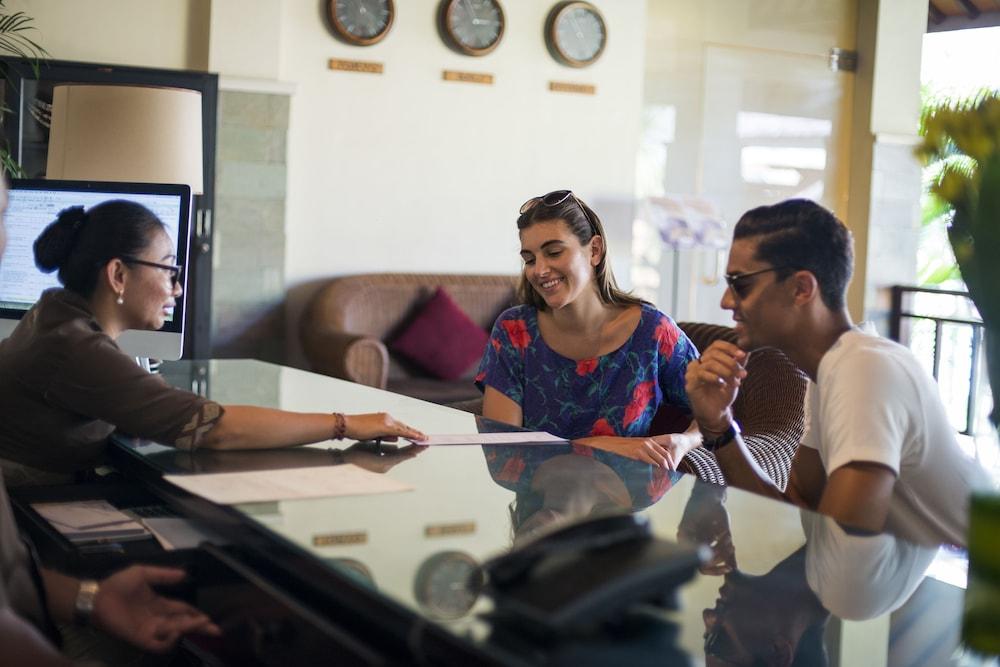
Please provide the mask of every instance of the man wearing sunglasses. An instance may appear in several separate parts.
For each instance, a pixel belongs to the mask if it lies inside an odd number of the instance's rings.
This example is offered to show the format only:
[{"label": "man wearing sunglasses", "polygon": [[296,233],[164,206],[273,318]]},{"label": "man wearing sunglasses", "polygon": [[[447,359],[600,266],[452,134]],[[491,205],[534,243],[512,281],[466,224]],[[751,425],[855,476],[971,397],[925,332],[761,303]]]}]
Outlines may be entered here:
[{"label": "man wearing sunglasses", "polygon": [[[831,516],[846,527],[866,532],[889,530],[914,542],[966,544],[968,496],[973,488],[987,484],[984,471],[960,450],[934,383],[907,348],[854,327],[844,301],[853,266],[852,238],[847,228],[828,211],[813,202],[799,199],[749,210],[737,223],[727,269],[727,288],[720,305],[733,313],[738,344],[717,341],[686,369],[686,389],[706,447],[714,452],[728,483],[795,503]],[[730,410],[746,372],[745,365],[750,351],[762,347],[777,347],[810,378],[806,401],[809,420],[806,435],[794,458],[787,489],[779,489],[748,454]]]}]

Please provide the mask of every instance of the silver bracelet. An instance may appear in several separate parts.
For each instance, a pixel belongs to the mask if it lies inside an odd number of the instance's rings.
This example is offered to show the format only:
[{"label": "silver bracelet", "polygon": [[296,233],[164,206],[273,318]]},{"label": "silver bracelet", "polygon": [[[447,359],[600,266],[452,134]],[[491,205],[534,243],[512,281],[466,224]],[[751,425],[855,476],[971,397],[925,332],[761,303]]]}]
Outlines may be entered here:
[{"label": "silver bracelet", "polygon": [[74,612],[73,616],[74,624],[78,626],[86,626],[90,624],[94,609],[95,600],[100,587],[99,583],[95,580],[81,580],[74,604]]}]

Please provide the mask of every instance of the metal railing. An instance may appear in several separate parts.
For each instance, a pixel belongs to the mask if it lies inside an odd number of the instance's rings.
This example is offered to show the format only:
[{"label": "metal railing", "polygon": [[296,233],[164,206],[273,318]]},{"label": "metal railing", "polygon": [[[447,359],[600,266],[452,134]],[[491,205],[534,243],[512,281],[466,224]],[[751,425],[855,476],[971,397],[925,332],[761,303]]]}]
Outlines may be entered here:
[{"label": "metal railing", "polygon": [[[983,324],[967,292],[921,287],[893,286],[890,316],[890,338],[913,349],[913,330],[916,322],[928,322],[933,324],[933,350],[930,367],[935,380],[940,381],[946,341],[945,327],[969,327],[971,331],[968,348],[969,366],[964,428],[955,427],[964,435],[974,435],[979,405],[979,387],[981,382],[982,360]],[[921,299],[921,295],[930,295],[924,298],[946,303],[949,298],[955,303],[953,308],[941,308],[940,311],[951,311],[951,314],[940,314],[924,311],[916,302]]]}]

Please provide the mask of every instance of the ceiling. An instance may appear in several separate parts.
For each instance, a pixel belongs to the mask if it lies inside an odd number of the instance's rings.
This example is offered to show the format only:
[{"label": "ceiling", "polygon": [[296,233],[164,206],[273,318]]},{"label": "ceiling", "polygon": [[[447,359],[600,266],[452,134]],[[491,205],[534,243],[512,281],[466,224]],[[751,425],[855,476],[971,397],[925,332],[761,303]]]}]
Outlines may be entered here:
[{"label": "ceiling", "polygon": [[928,32],[995,26],[1000,25],[1000,0],[930,0],[928,8]]}]

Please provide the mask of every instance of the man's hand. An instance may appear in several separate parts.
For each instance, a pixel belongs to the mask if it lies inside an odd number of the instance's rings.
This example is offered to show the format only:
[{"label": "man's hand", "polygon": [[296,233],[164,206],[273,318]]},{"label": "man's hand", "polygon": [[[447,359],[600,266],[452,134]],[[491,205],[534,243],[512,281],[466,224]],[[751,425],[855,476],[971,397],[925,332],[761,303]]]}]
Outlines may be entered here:
[{"label": "man's hand", "polygon": [[730,407],[735,400],[741,383],[748,373],[744,366],[749,354],[730,342],[716,340],[702,354],[700,358],[689,362],[686,373],[686,391],[696,420],[702,432],[716,434],[724,432],[732,421]]},{"label": "man's hand", "polygon": [[682,515],[677,534],[677,541],[682,544],[707,545],[712,551],[711,559],[700,566],[699,571],[703,574],[717,576],[727,574],[737,568],[736,556],[730,526],[729,516],[723,503],[725,488],[712,485],[696,485]]},{"label": "man's hand", "polygon": [[222,632],[207,616],[187,603],[161,596],[152,589],[153,585],[170,585],[182,582],[186,576],[184,570],[147,566],[133,566],[119,572],[102,581],[94,602],[92,621],[95,626],[144,650],[158,653],[168,651],[182,635],[193,633],[217,636]]}]

